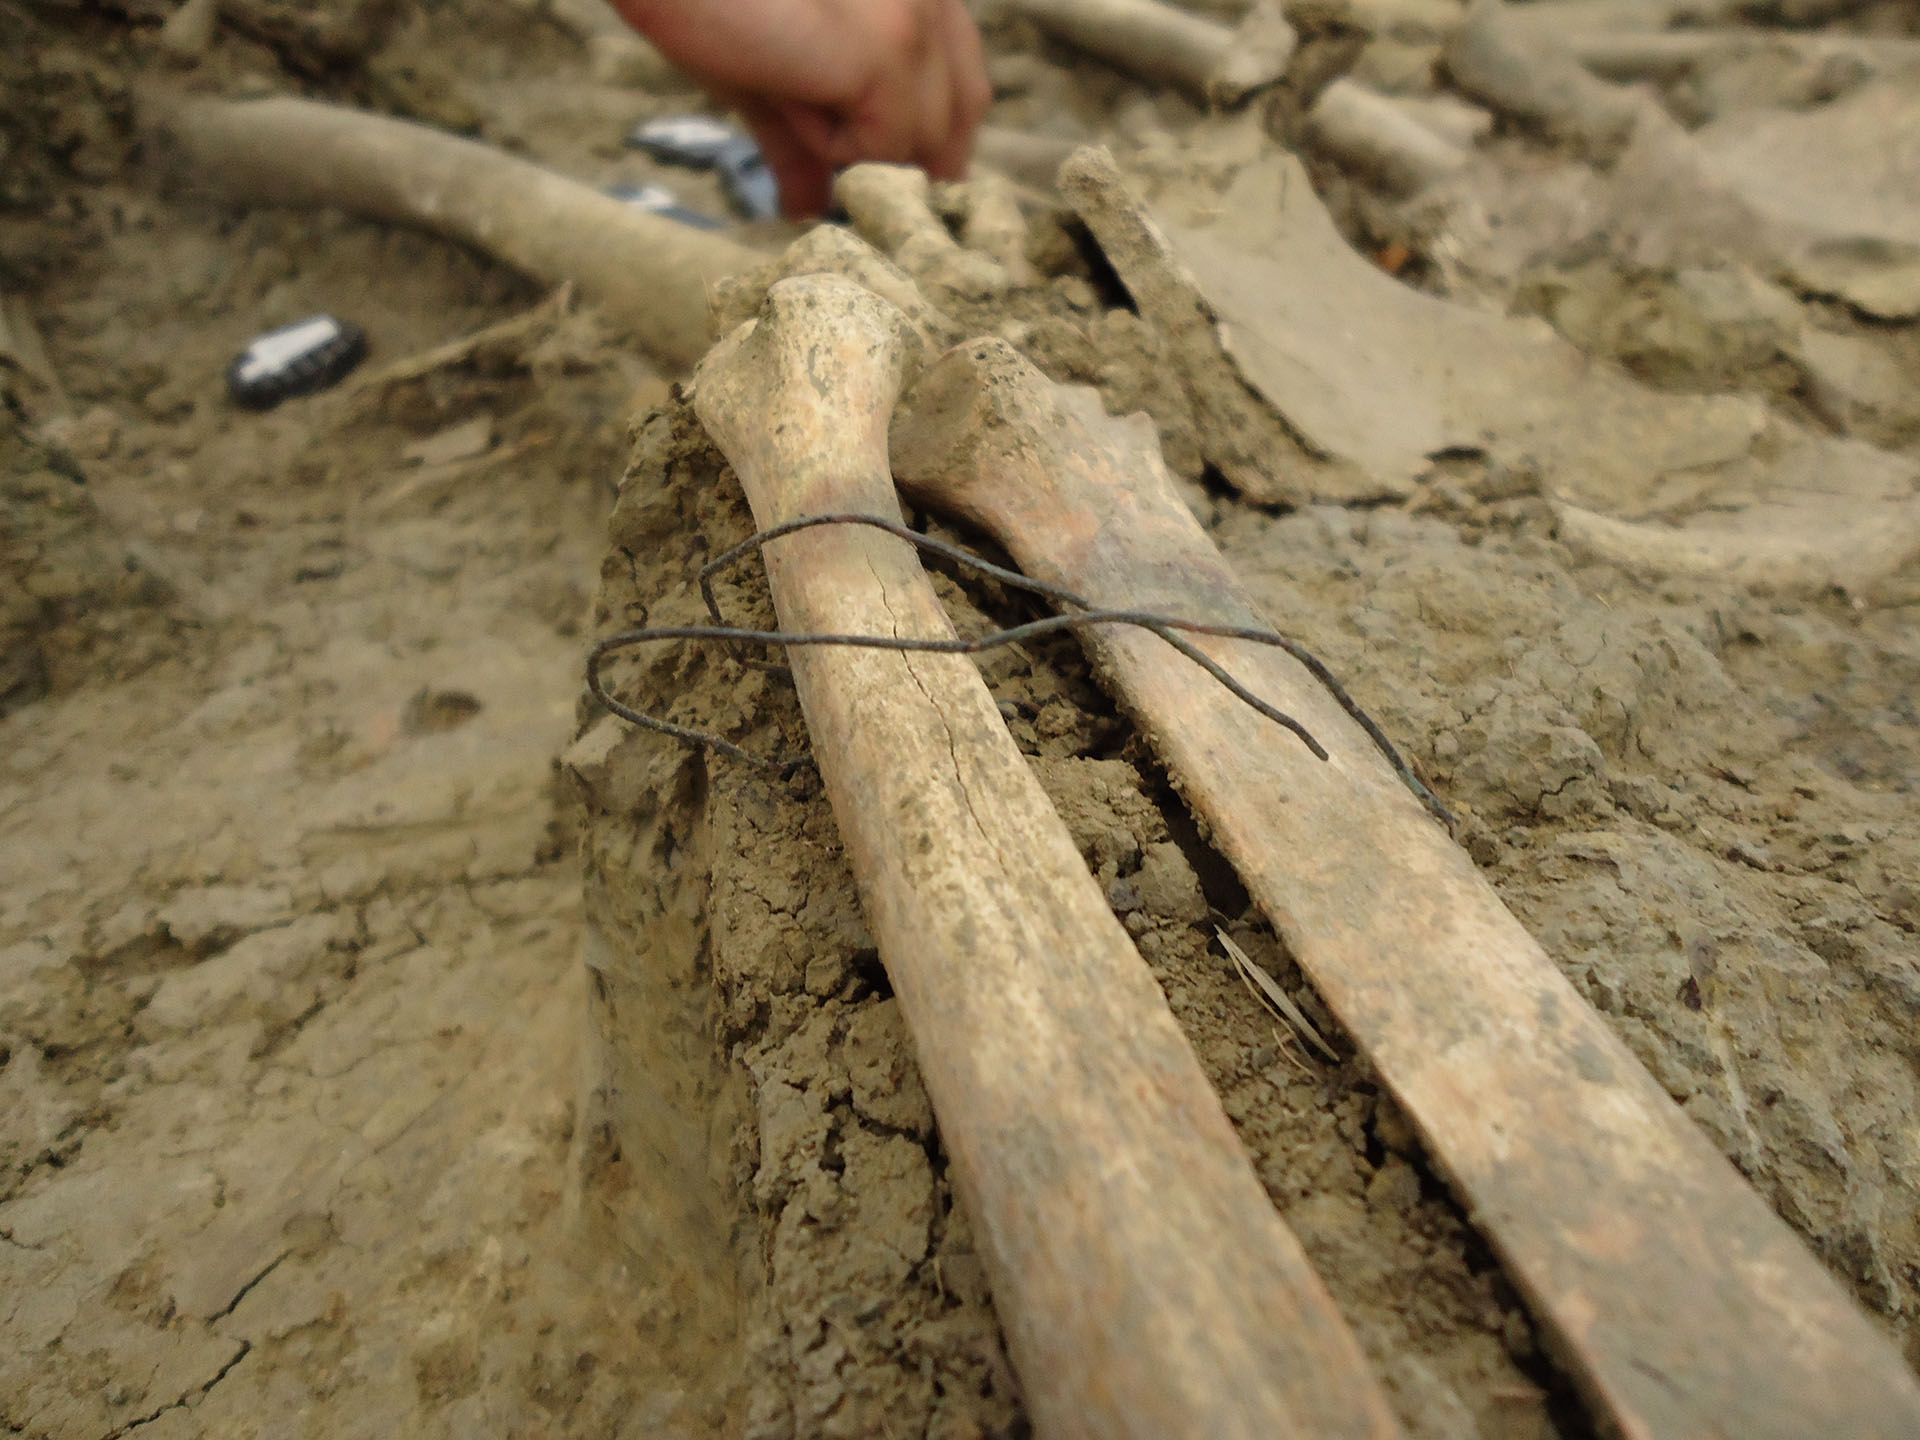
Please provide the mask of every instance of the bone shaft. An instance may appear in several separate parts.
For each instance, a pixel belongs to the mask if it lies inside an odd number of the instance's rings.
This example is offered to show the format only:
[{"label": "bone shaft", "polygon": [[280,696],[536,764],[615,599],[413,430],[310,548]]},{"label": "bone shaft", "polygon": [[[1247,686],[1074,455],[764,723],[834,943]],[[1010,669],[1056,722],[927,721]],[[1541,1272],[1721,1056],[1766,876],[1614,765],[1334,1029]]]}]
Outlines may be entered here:
[{"label": "bone shaft", "polygon": [[1641,98],[1608,85],[1588,72],[1559,44],[1558,35],[1541,30],[1525,9],[1490,0],[1479,0],[1448,44],[1445,58],[1454,81],[1463,91],[1505,112],[1545,126],[1599,153],[1609,153],[1623,142],[1641,114]]},{"label": "bone shaft", "polygon": [[474,142],[405,122],[302,99],[243,101],[191,100],[155,107],[150,117],[181,151],[193,179],[234,200],[309,208],[335,207],[368,218],[424,229],[469,246],[547,285],[573,281],[629,324],[644,347],[671,366],[691,366],[710,344],[706,286],[757,262],[760,256],[726,240],[641,212],[572,179]]},{"label": "bone shaft", "polygon": [[928,203],[928,182],[923,171],[899,166],[859,165],[843,171],[836,181],[835,196],[861,231],[894,253],[914,241],[948,252],[958,247]]},{"label": "bone shaft", "polygon": [[[1195,810],[1325,999],[1413,1120],[1547,1329],[1558,1356],[1619,1433],[1635,1437],[1920,1435],[1920,1385],[1834,1282],[1684,1116],[1564,978],[1448,837],[1429,820],[1356,726],[1294,660],[1246,642],[1204,641],[1203,648],[1262,696],[1305,722],[1333,754],[1322,763],[1149,634],[1111,628],[1087,641],[1103,680],[1141,724]],[[920,501],[982,523],[1030,575],[1071,588],[1097,605],[1150,609],[1228,624],[1266,624],[1157,462],[1122,470],[1088,434],[1052,435],[1014,425],[973,473],[922,474],[907,488]]]},{"label": "bone shaft", "polygon": [[1211,80],[1232,55],[1234,30],[1153,0],[1017,0],[1013,7],[1056,37],[1146,79],[1173,84],[1191,93],[1204,95]]},{"label": "bone shaft", "polygon": [[[793,656],[796,686],[873,933],[912,1031],[946,1146],[991,1269],[997,1302],[1031,1410],[1044,1435],[1219,1436],[1392,1434],[1377,1401],[1329,1390],[1363,1365],[1292,1236],[1281,1226],[1175,1024],[1018,752],[970,661],[957,657],[818,651]],[[856,535],[797,537],[768,562],[777,612],[785,629],[945,635],[952,632],[917,564],[896,541]],[[762,527],[794,517],[757,479],[746,481]],[[1325,1328],[1302,1331],[1302,1309]]]},{"label": "bone shaft", "polygon": [[1349,166],[1376,175],[1398,194],[1411,195],[1457,171],[1469,161],[1468,153],[1435,132],[1389,98],[1343,78],[1327,86],[1308,114],[1314,139]]},{"label": "bone shaft", "polygon": [[[993,1281],[995,1301],[1038,1433],[1050,1437],[1385,1437],[1399,1433],[1350,1334],[1267,1197],[1176,1022],[1012,740],[978,673],[965,657],[801,648],[791,661],[813,748],[876,940],[912,1032],[941,1135]],[[862,359],[835,360],[865,343],[844,316],[820,316],[761,351],[750,366],[710,361],[697,378],[696,407],[734,466],[761,527],[826,510],[898,514],[884,443],[891,397],[879,394]],[[929,637],[953,632],[911,549],[892,537],[840,529],[803,532],[770,545],[766,562],[782,627]],[[792,296],[818,278],[775,286],[768,307]]]}]

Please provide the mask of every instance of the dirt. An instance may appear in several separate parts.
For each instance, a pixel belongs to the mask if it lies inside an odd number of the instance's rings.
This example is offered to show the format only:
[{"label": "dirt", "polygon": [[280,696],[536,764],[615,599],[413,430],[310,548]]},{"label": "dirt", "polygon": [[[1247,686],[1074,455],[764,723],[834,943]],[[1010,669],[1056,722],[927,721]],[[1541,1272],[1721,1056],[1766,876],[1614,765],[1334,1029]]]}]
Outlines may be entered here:
[{"label": "dirt", "polygon": [[[640,1294],[579,1241],[587,1212],[567,1193],[581,1009],[579,874],[554,818],[552,758],[568,736],[581,631],[629,402],[652,374],[585,316],[538,315],[514,343],[394,384],[358,384],[260,416],[236,411],[222,395],[225,363],[252,333],[324,307],[368,328],[375,370],[543,304],[523,283],[449,247],[333,217],[243,216],[153,194],[133,166],[119,96],[151,59],[152,31],[99,13],[10,11],[9,95],[34,95],[60,121],[10,136],[20,168],[5,226],[7,289],[36,321],[67,407],[17,370],[7,374],[5,892],[0,902],[0,1191],[6,1358],[0,1362],[0,1425],[48,1437],[143,1433],[664,1433],[673,1415],[705,1434],[710,1402],[683,1402],[703,1357],[668,1296]],[[481,454],[416,465],[408,447],[479,415],[490,422]],[[272,59],[229,39],[219,65],[264,68]]]},{"label": "dirt", "polygon": [[[249,6],[196,65],[161,56],[162,7],[0,2],[14,44],[0,60],[0,391],[0,1429],[32,1436],[350,1434],[1018,1437],[1027,1425],[929,1105],[819,786],[638,733],[578,697],[590,635],[702,617],[694,572],[750,528],[737,486],[680,397],[595,310],[440,243],[345,218],[220,209],[146,172],[131,123],[134,83],[155,77],[236,93],[298,88],[460,127],[604,184],[658,175],[618,143],[627,125],[689,102],[589,80],[582,45],[527,6]],[[1329,661],[1462,819],[1460,840],[1560,966],[1683,1107],[1920,1367],[1920,993],[1919,646],[1911,569],[1868,599],[1630,577],[1562,545],[1536,474],[1464,455],[1441,458],[1402,503],[1277,509],[1248,504],[1208,465],[1209,411],[1168,377],[1178,344],[1136,315],[1080,231],[1037,225],[1038,286],[950,309],[1123,410],[1148,409],[1193,507],[1273,617]],[[1583,1436],[1592,1430],[1488,1249],[1141,743],[1066,640],[981,657],[1002,712],[1192,1040],[1276,1205],[1325,1279],[1415,1437]],[[1913,326],[1872,321],[1734,266],[1671,270],[1621,262],[1553,209],[1412,262],[1405,279],[1480,305],[1545,316],[1573,343],[1668,391],[1757,393],[1781,417],[1917,457]],[[1191,110],[1006,23],[993,25],[999,122],[1112,140],[1145,171],[1228,180],[1241,153]],[[658,647],[610,666],[617,694],[770,757],[805,753],[805,725],[782,679],[717,649]],[[222,368],[253,333],[324,308],[367,326],[373,358],[347,385],[259,416],[224,400]],[[1369,254],[1437,232],[1315,159],[1315,180]],[[1436,38],[1407,29],[1368,48],[1357,72],[1389,91],[1432,93]],[[1217,930],[1280,980],[1339,1058],[1331,1061],[1241,983]],[[941,572],[936,582],[963,632],[1034,613],[987,581]],[[1547,195],[1577,191],[1562,150],[1510,133],[1491,152]],[[1672,104],[1721,114],[1755,74],[1695,77]],[[751,566],[719,588],[732,616],[769,615]]]}]

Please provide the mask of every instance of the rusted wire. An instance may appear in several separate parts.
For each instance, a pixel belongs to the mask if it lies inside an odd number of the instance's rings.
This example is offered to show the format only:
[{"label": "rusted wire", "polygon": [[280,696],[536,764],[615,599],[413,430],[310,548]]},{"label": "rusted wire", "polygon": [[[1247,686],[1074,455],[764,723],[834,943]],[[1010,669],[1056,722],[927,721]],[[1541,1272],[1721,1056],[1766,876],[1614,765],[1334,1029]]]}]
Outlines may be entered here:
[{"label": "rusted wire", "polygon": [[[1027,640],[1104,625],[1129,625],[1157,635],[1255,711],[1294,734],[1318,760],[1327,761],[1329,753],[1301,723],[1251,691],[1181,633],[1239,640],[1278,648],[1298,661],[1368,736],[1401,779],[1427,809],[1451,829],[1456,820],[1321,660],[1297,642],[1268,629],[1189,620],[1149,611],[1100,608],[1070,590],[1020,574],[890,519],[859,513],[834,513],[805,517],[760,531],[701,567],[699,586],[712,625],[639,627],[603,638],[589,651],[587,677],[590,692],[614,714],[635,725],[785,776],[811,762],[808,756],[771,760],[752,754],[724,738],[638,711],[609,695],[602,682],[599,665],[608,654],[643,644],[708,640],[773,647],[826,646],[884,649],[910,653],[976,654]],[[825,525],[855,525],[877,529],[957,565],[1076,611],[997,630],[971,640],[758,630],[726,624],[713,587],[713,576],[783,536]]]}]

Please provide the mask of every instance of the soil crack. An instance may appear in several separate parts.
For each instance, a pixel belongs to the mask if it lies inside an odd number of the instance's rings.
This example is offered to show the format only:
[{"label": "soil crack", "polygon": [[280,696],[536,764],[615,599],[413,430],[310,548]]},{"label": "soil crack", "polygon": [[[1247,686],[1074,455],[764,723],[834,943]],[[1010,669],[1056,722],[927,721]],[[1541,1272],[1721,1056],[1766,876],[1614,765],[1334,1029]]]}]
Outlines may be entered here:
[{"label": "soil crack", "polygon": [[100,1440],[120,1440],[124,1436],[154,1423],[167,1414],[186,1407],[196,1393],[203,1396],[212,1391],[252,1351],[251,1341],[239,1341],[237,1350],[209,1379],[198,1386],[183,1392],[176,1400],[107,1433]]},{"label": "soil crack", "polygon": [[289,1257],[291,1250],[282,1250],[238,1290],[230,1301],[220,1310],[209,1317],[209,1324],[230,1316],[251,1292]]},{"label": "soil crack", "polygon": [[[934,698],[917,672],[912,655],[902,652],[909,675],[939,720],[948,745],[952,772],[975,830],[992,845],[992,835],[981,821],[966,783],[958,751],[957,739],[944,711]],[[883,604],[889,612],[892,633],[895,639],[901,638],[899,622],[884,580],[873,566],[869,556],[867,564],[879,588]],[[996,859],[1000,858],[995,845]]]}]

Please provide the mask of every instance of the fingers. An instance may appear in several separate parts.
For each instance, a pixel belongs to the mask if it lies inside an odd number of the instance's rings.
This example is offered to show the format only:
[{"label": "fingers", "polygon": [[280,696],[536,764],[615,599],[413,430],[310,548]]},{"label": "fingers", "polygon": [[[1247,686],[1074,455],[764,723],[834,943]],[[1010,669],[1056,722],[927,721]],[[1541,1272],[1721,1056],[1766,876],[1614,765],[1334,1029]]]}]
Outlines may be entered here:
[{"label": "fingers", "polygon": [[780,185],[784,209],[798,217],[819,212],[828,202],[831,172],[866,159],[917,164],[943,179],[964,174],[977,128],[991,97],[978,31],[962,0],[613,0],[622,13],[723,101],[732,100],[746,119]]},{"label": "fingers", "polygon": [[872,159],[917,164],[942,178],[955,178],[964,172],[978,125],[991,97],[978,30],[961,0],[888,0],[898,17],[911,12],[912,23],[895,29],[892,53],[884,57],[869,87],[846,112],[847,125],[833,158],[836,165]]},{"label": "fingers", "polygon": [[965,175],[977,130],[991,103],[992,89],[985,67],[979,30],[961,0],[942,0],[938,21],[942,27],[951,83],[951,93],[944,139],[923,161],[929,172],[939,178],[956,179]]},{"label": "fingers", "polygon": [[825,159],[814,141],[830,123],[815,107],[791,104],[768,105],[763,102],[750,102],[738,107],[777,182],[783,212],[792,220],[804,220],[823,213],[830,203],[832,174],[839,167]]}]

